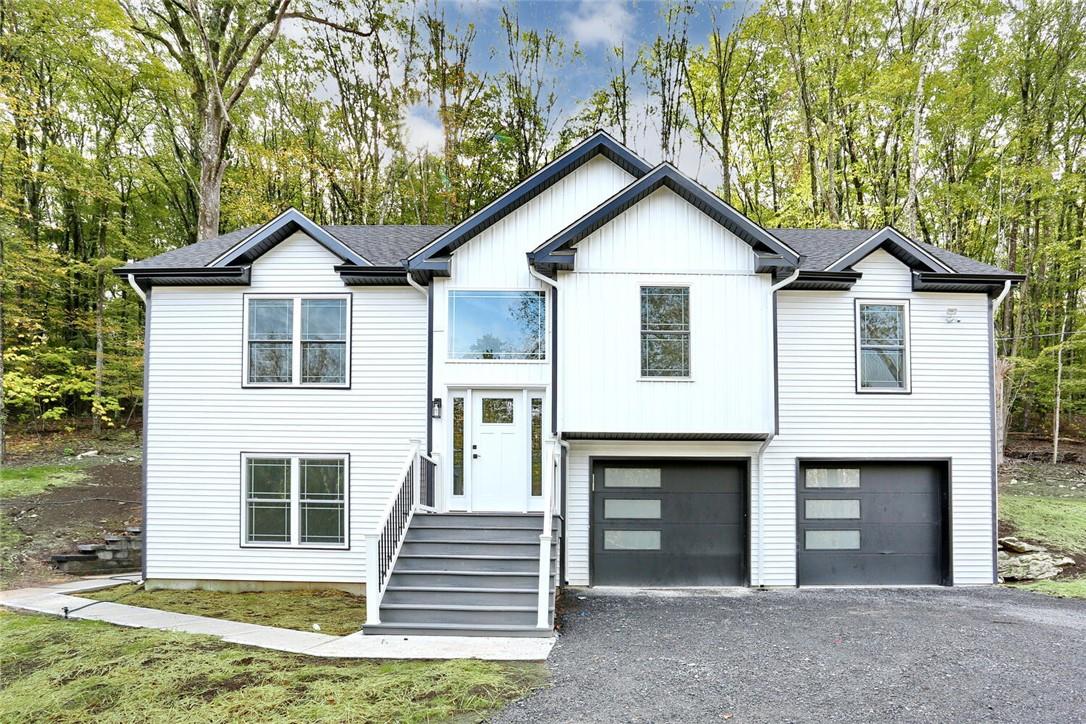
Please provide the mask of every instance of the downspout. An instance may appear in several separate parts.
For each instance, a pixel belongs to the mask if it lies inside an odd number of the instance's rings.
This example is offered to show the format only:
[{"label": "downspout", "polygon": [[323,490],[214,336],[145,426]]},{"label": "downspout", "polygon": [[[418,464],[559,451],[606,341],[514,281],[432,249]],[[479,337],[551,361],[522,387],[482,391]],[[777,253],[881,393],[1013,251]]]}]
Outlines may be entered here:
[{"label": "downspout", "polygon": [[135,275],[129,274],[127,277],[128,282],[140,299],[146,306],[147,300],[146,295],[135,280]]},{"label": "downspout", "polygon": [[425,297],[429,296],[427,288],[417,283],[413,278],[411,272],[406,273],[406,279],[409,285]]},{"label": "downspout", "polygon": [[[433,300],[428,288],[422,286],[415,281],[409,270],[406,274],[406,279],[409,285],[425,297],[427,304],[427,357],[425,414],[426,426],[425,453],[427,458],[432,458],[433,454],[433,420],[431,416],[431,406],[433,399]],[[438,493],[437,480],[439,473],[435,467],[428,472],[428,486],[432,491],[432,495],[426,503],[431,506],[436,506]]]},{"label": "downspout", "polygon": [[[765,521],[764,508],[764,453],[776,436],[777,426],[775,421],[766,438],[759,447],[756,454],[757,462],[757,490],[758,512],[756,524],[758,537],[758,573],[756,586],[764,587],[764,551],[765,547],[764,536],[764,525]],[[795,281],[800,273],[798,267],[791,275],[770,287],[770,306],[773,316],[773,365],[772,384],[770,388],[771,407],[776,408],[777,397],[777,353],[775,293]]]},{"label": "downspout", "polygon": [[996,365],[997,355],[994,326],[996,313],[1005,299],[1011,291],[1013,282],[1006,279],[1002,292],[991,302],[989,311],[988,322],[990,375],[991,417],[992,513],[992,567],[993,583],[998,582],[998,559],[997,555],[998,541],[998,503],[997,436],[1001,432],[997,426],[996,381]]},{"label": "downspout", "polygon": [[128,274],[127,280],[140,299],[144,306],[145,312],[143,382],[143,405],[141,425],[141,478],[142,516],[140,536],[141,540],[141,577],[143,583],[147,580],[148,546],[147,514],[148,508],[148,412],[149,367],[151,310],[146,294],[137,283],[134,275]]}]

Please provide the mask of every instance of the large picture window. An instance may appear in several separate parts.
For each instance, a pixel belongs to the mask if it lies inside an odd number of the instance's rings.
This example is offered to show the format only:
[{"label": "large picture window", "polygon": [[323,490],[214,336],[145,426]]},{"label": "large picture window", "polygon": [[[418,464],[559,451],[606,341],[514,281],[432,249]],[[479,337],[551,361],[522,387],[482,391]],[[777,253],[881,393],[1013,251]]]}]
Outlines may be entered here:
[{"label": "large picture window", "polygon": [[857,304],[857,357],[858,391],[895,392],[909,392],[908,321],[908,308],[906,302],[891,301],[887,302],[861,302]]},{"label": "large picture window", "polygon": [[449,296],[449,354],[451,359],[472,360],[544,360],[546,353],[546,327],[545,294],[539,291],[487,291],[451,290]]},{"label": "large picture window", "polygon": [[641,287],[641,377],[690,377],[690,336],[689,287],[660,287]]},{"label": "large picture window", "polygon": [[348,547],[347,518],[347,498],[348,476],[346,455],[310,455],[302,456],[247,454],[243,456],[243,544],[250,546]]},{"label": "large picture window", "polygon": [[249,386],[320,386],[345,387],[349,386],[350,350],[350,295],[312,297],[271,295],[267,296],[246,295],[244,385]]}]

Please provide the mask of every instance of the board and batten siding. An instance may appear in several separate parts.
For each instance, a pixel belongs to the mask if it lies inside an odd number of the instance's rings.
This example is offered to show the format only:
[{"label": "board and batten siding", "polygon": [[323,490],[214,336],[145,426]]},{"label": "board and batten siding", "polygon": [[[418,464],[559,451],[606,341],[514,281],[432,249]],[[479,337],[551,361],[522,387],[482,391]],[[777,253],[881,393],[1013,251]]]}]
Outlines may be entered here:
[{"label": "board and batten siding", "polygon": [[[425,297],[409,287],[346,287],[332,268],[341,261],[309,237],[296,233],[253,262],[251,287],[155,287],[152,294],[148,383],[147,476],[147,578],[156,579],[287,581],[361,583],[365,576],[365,536],[400,482],[395,479],[414,439],[425,439],[427,318]],[[351,389],[242,388],[244,293],[331,293],[352,293]],[[349,453],[349,550],[241,547],[241,452],[306,454]]]},{"label": "board and batten siding", "polygon": [[[910,269],[880,249],[853,266],[864,276],[847,292],[780,291],[777,308],[779,395],[779,431],[765,454],[763,578],[758,570],[757,538],[752,536],[752,581],[771,585],[796,584],[796,493],[797,459],[825,458],[899,460],[950,459],[953,584],[988,584],[993,581],[992,480],[988,298],[984,294],[912,292]],[[889,300],[908,300],[910,312],[909,339],[911,394],[868,394],[856,392],[855,345],[855,300]],[[955,322],[948,322],[947,308],[956,308]],[[758,519],[756,495],[752,501],[752,519]]]},{"label": "board and batten siding", "polygon": [[[772,333],[769,274],[755,274],[755,255],[748,245],[670,190],[661,188],[578,243],[575,271],[559,273],[559,427],[568,432],[769,433],[772,428]],[[690,378],[642,378],[640,364],[640,290],[644,285],[689,287],[690,333]]]}]

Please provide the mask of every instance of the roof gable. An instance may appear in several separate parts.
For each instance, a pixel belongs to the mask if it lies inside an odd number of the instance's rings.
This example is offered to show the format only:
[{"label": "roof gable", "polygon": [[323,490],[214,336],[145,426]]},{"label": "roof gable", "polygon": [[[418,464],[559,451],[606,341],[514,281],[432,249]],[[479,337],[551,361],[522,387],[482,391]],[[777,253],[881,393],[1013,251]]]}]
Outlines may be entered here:
[{"label": "roof gable", "polygon": [[409,267],[414,270],[447,271],[449,262],[438,258],[447,255],[550,187],[596,156],[601,154],[636,178],[643,176],[652,168],[632,152],[603,131],[598,131],[587,139],[553,161],[482,209],[451,229],[411,256],[409,260]]},{"label": "roof gable", "polygon": [[563,268],[572,268],[571,247],[659,189],[667,188],[737,236],[757,252],[777,256],[786,264],[794,265],[799,262],[799,254],[747,217],[669,164],[664,163],[628,186],[531,252],[528,257],[533,264]]},{"label": "roof gable", "polygon": [[841,256],[826,267],[825,271],[834,272],[848,271],[854,265],[878,249],[883,249],[913,270],[930,272],[953,273],[953,269],[892,227],[888,226],[878,231],[858,246]]},{"label": "roof gable", "polygon": [[371,262],[353,250],[343,242],[315,223],[295,208],[291,207],[223,253],[206,266],[211,267],[225,267],[249,264],[285,239],[299,231],[307,235],[343,261],[362,266],[372,266]]}]

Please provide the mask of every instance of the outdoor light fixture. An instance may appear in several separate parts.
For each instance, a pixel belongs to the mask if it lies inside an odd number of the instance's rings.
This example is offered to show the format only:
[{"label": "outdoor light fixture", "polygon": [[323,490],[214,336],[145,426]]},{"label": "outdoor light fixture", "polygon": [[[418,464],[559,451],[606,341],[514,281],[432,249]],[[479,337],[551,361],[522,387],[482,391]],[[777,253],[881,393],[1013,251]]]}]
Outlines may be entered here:
[{"label": "outdoor light fixture", "polygon": [[442,402],[442,398],[433,398],[431,405],[431,417],[434,419],[441,419]]}]

